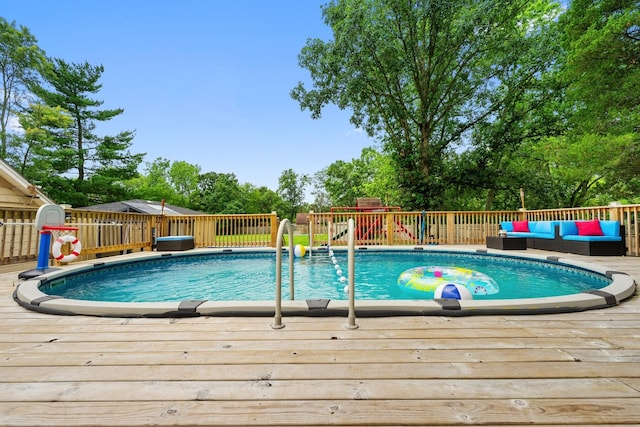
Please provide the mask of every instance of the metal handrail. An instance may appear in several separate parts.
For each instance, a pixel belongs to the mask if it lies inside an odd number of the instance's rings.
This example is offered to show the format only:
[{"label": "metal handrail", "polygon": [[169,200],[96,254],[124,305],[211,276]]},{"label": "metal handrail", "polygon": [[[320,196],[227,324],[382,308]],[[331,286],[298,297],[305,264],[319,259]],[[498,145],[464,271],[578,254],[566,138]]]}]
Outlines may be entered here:
[{"label": "metal handrail", "polygon": [[[284,219],[280,224],[277,235],[276,252],[276,287],[274,323],[270,325],[272,329],[281,329],[285,326],[282,322],[282,310],[281,281],[282,259],[282,244],[284,228],[287,227],[289,235],[289,279],[290,299],[294,301],[294,267],[293,260],[294,256],[293,233],[293,227],[291,223],[288,219]],[[349,296],[348,309],[348,323],[344,326],[349,329],[357,329],[355,310],[355,223],[353,219],[348,219],[348,292]]]},{"label": "metal handrail", "polygon": [[348,279],[349,299],[348,322],[345,328],[352,329],[356,329],[359,327],[355,322],[355,250],[355,222],[351,217],[348,221]]},{"label": "metal handrail", "polygon": [[294,267],[293,260],[294,256],[293,235],[294,237],[293,226],[288,219],[283,219],[278,229],[276,241],[276,287],[275,308],[274,323],[270,326],[274,329],[280,329],[286,326],[282,323],[281,294],[282,246],[284,228],[287,227],[289,236],[289,277],[290,299],[294,300]]}]

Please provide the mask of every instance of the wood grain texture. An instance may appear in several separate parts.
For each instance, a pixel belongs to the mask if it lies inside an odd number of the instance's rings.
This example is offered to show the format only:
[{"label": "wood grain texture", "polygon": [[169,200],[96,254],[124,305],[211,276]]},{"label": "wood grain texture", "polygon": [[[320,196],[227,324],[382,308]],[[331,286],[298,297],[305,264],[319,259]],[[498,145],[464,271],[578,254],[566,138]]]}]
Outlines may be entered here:
[{"label": "wood grain texture", "polygon": [[[294,426],[298,425],[337,426],[391,426],[546,425],[563,426],[640,425],[640,298],[635,297],[617,307],[569,314],[462,317],[405,317],[357,319],[358,330],[345,329],[346,318],[284,317],[285,329],[271,330],[269,318],[237,318],[129,319],[45,315],[24,310],[11,299],[18,273],[0,273],[0,426],[122,426],[173,425],[198,426],[231,425]],[[640,277],[640,262],[635,258],[591,258],[595,262]]]}]

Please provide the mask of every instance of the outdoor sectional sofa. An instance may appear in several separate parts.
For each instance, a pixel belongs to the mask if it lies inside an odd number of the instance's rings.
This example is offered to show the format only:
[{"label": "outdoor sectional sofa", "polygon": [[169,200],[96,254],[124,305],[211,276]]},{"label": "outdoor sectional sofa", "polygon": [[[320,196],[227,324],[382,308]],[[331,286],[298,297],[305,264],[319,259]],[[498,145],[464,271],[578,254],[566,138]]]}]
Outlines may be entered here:
[{"label": "outdoor sectional sofa", "polygon": [[603,220],[586,221],[504,221],[500,223],[500,228],[506,232],[506,238],[526,238],[527,248],[539,249],[593,256],[620,256],[626,254],[624,227],[619,221]]}]

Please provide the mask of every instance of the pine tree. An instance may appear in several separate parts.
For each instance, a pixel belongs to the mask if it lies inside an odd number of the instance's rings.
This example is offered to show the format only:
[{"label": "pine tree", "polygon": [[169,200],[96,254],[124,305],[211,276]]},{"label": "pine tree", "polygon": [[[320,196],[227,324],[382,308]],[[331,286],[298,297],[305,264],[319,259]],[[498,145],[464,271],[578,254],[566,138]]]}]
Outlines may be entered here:
[{"label": "pine tree", "polygon": [[79,64],[69,63],[57,58],[50,61],[43,73],[43,78],[48,87],[38,84],[32,85],[31,90],[49,107],[61,107],[72,117],[72,124],[62,138],[57,139],[59,152],[64,153],[68,160],[63,166],[59,164],[58,173],[66,178],[69,184],[63,194],[57,194],[56,188],[48,189],[48,194],[58,202],[79,206],[116,200],[124,196],[124,187],[118,184],[135,176],[144,154],[131,154],[129,150],[135,133],[131,131],[124,131],[114,136],[99,136],[95,133],[96,123],[110,120],[123,113],[124,109],[98,109],[104,102],[91,98],[103,88],[99,81],[104,71],[103,65],[93,66],[86,62]]}]

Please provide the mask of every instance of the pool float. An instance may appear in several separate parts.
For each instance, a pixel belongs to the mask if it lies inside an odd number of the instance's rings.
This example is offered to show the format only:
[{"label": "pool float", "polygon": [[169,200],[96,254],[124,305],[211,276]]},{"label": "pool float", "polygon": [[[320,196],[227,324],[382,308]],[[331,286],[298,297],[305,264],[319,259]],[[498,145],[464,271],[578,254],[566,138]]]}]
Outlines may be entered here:
[{"label": "pool float", "polygon": [[498,284],[490,277],[480,272],[474,270],[458,267],[422,266],[406,270],[399,275],[397,282],[398,285],[405,288],[418,291],[434,293],[440,285],[457,284],[463,286],[473,295],[486,295],[495,294],[499,292]]}]

